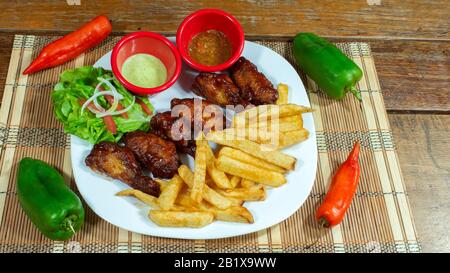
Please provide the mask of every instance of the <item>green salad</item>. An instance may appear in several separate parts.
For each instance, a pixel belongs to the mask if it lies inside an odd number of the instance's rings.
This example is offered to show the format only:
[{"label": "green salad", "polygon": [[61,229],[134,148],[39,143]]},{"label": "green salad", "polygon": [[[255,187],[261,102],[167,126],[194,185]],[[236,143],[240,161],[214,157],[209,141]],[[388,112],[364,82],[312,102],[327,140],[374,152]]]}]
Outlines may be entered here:
[{"label": "green salad", "polygon": [[75,135],[93,144],[103,141],[107,141],[118,142],[124,133],[139,130],[147,131],[149,128],[149,123],[154,109],[147,97],[139,97],[135,96],[125,89],[113,75],[111,71],[100,68],[95,68],[91,66],[85,66],[70,70],[66,70],[60,76],[60,82],[55,85],[54,90],[51,95],[54,108],[54,112],[58,120],[64,124],[64,132]]}]

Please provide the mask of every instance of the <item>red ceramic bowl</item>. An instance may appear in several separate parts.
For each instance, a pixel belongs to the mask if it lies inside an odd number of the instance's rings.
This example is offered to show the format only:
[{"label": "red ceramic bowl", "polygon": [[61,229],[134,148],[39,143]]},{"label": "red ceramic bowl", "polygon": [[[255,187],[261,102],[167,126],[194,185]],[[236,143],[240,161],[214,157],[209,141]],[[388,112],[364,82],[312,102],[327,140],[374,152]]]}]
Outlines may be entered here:
[{"label": "red ceramic bowl", "polygon": [[[215,9],[203,9],[193,13],[186,17],[179,27],[177,31],[176,43],[182,58],[188,65],[197,70],[209,72],[219,71],[227,69],[237,61],[241,55],[243,50],[245,41],[243,29],[238,21],[231,15],[221,10]],[[197,34],[208,30],[217,30],[223,32],[229,40],[232,46],[232,56],[226,62],[216,66],[206,66],[195,62],[189,55],[188,46],[191,39]]]},{"label": "red ceramic bowl", "polygon": [[[154,94],[165,90],[174,84],[180,75],[182,63],[178,50],[166,37],[152,32],[141,31],[129,34],[125,36],[114,46],[111,57],[111,64],[113,72],[117,79],[130,91],[139,95],[143,95]],[[146,53],[160,59],[167,69],[167,80],[163,85],[151,88],[146,88],[137,86],[127,81],[123,76],[121,72],[122,66],[126,59],[131,56],[140,53]]]}]

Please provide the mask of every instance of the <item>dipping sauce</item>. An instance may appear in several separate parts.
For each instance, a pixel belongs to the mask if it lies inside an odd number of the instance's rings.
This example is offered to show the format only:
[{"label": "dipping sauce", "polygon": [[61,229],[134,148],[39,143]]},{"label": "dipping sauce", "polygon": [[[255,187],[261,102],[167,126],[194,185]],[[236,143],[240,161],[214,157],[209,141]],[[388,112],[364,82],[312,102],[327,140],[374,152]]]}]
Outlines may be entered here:
[{"label": "dipping sauce", "polygon": [[147,88],[151,88],[163,85],[167,79],[167,70],[163,63],[157,58],[149,54],[140,53],[131,56],[126,59],[122,66],[121,72],[124,78],[129,82],[137,86]]},{"label": "dipping sauce", "polygon": [[213,66],[221,64],[227,61],[232,55],[232,47],[230,42],[227,38],[225,34],[219,31],[215,30],[209,30],[204,32],[201,32],[194,36],[189,43],[188,47],[189,51],[189,56],[196,62],[206,66]]}]

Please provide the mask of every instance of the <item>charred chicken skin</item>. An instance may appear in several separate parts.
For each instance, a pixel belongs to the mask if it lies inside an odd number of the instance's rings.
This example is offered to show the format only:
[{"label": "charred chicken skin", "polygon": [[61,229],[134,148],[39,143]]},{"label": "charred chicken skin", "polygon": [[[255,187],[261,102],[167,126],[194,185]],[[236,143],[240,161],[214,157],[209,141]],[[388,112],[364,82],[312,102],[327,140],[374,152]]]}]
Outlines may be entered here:
[{"label": "charred chicken skin", "polygon": [[134,188],[151,195],[158,197],[160,193],[160,185],[149,177],[143,175],[141,167],[130,149],[126,147],[120,147],[118,144],[110,142],[100,142],[94,146],[90,153],[85,160],[86,165],[94,171],[122,181]]},{"label": "charred chicken skin", "polygon": [[224,107],[228,105],[234,105],[245,104],[241,96],[238,88],[227,74],[220,74],[201,72],[195,79],[193,84],[192,89],[194,93],[205,98],[212,103],[217,104]]},{"label": "charred chicken skin", "polygon": [[[188,154],[194,157],[195,153],[195,141],[191,138],[192,139],[187,139],[184,137],[180,126],[173,127],[175,122],[180,122],[175,118],[171,116],[171,111],[167,111],[165,112],[159,113],[153,116],[150,123],[153,133],[167,140],[173,141],[175,143],[177,151],[181,153]],[[177,127],[180,130],[176,130]],[[174,130],[171,129],[174,128]]]},{"label": "charred chicken skin", "polygon": [[172,141],[164,139],[153,133],[146,133],[142,131],[134,131],[126,134],[123,140],[125,144],[134,154],[143,167],[151,172],[155,177],[166,178],[172,178],[177,172],[178,168],[180,165],[180,160],[176,151],[175,145]]},{"label": "charred chicken skin", "polygon": [[231,76],[234,82],[240,90],[240,92],[242,99],[251,103],[255,105],[270,104],[274,104],[278,98],[278,91],[274,88],[272,84],[262,73],[258,71],[257,67],[252,63],[243,57],[240,57],[236,63],[232,67],[230,71],[231,72]]},{"label": "charred chicken skin", "polygon": [[[212,130],[222,130],[226,121],[220,108],[204,100],[191,98],[189,99],[172,99],[171,104],[172,112],[170,111],[159,113],[152,117],[152,119],[150,123],[152,132],[163,138],[174,142],[179,152],[188,154],[194,157],[196,148],[195,141],[194,132],[200,132],[202,129],[206,133]],[[196,103],[200,106],[200,102],[202,107],[195,107]],[[177,106],[185,106],[183,107],[177,108]],[[220,126],[215,126],[220,122]]]}]

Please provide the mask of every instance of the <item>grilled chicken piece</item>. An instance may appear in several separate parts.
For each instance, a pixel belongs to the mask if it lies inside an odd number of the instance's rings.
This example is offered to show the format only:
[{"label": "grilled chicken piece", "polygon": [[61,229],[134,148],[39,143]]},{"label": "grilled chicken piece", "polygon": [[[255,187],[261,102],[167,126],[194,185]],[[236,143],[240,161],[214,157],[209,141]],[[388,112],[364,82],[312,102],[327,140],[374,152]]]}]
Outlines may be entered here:
[{"label": "grilled chicken piece", "polygon": [[243,57],[240,57],[236,63],[232,66],[231,71],[231,77],[233,78],[234,82],[240,90],[242,98],[243,99],[255,105],[268,104],[274,104],[278,98],[278,93],[269,80],[262,73],[258,71],[257,67],[252,63]]},{"label": "grilled chicken piece", "polygon": [[85,160],[86,165],[94,171],[122,181],[134,188],[151,195],[158,197],[160,193],[160,187],[158,183],[154,181],[149,177],[143,175],[141,167],[130,149],[126,147],[120,147],[118,144],[110,142],[100,142],[94,146],[90,153]]},{"label": "grilled chicken piece", "polygon": [[176,151],[175,145],[172,141],[164,139],[153,133],[146,133],[142,131],[134,131],[126,134],[123,140],[125,144],[134,154],[143,167],[151,172],[155,177],[168,178],[172,178],[177,172],[178,168],[180,165],[180,160]]},{"label": "grilled chicken piece", "polygon": [[[203,127],[206,134],[210,129],[217,130],[221,130],[225,125],[226,120],[220,108],[204,100],[190,98],[192,99],[172,99],[171,104],[172,111],[170,111],[159,113],[152,117],[150,124],[152,132],[163,138],[174,142],[179,152],[194,156],[196,146],[195,141],[194,132],[199,132]],[[196,104],[195,99],[199,106],[196,112],[194,105]],[[220,119],[221,126],[214,126],[220,121],[215,119]],[[190,116],[183,116],[186,112]],[[176,108],[181,105],[186,107]],[[176,116],[172,117],[172,112]],[[193,129],[197,126],[197,130]]]},{"label": "grilled chicken piece", "polygon": [[227,74],[219,74],[202,72],[198,75],[197,75],[192,86],[192,89],[194,93],[205,98],[212,103],[220,105],[224,107],[228,105],[234,105],[245,104],[240,95],[239,90]]},{"label": "grilled chicken piece", "polygon": [[[171,105],[172,113],[181,117],[184,123],[189,124],[190,123],[193,133],[202,130],[206,134],[211,130],[222,130],[226,125],[226,120],[220,107],[206,100],[195,98],[179,99],[175,98],[171,100]],[[178,109],[181,111],[176,111],[175,107],[182,105],[187,106],[186,110],[189,110],[190,117],[184,117],[183,114],[184,113],[183,108]]]},{"label": "grilled chicken piece", "polygon": [[172,130],[172,126],[178,119],[171,117],[171,111],[167,111],[165,112],[159,113],[153,116],[150,123],[152,132],[157,135],[164,139],[169,140],[174,142],[178,151],[178,152],[191,155],[191,156],[195,156],[195,146],[196,148],[195,142],[192,138],[187,140],[183,136],[181,126],[176,126],[181,130]]}]

